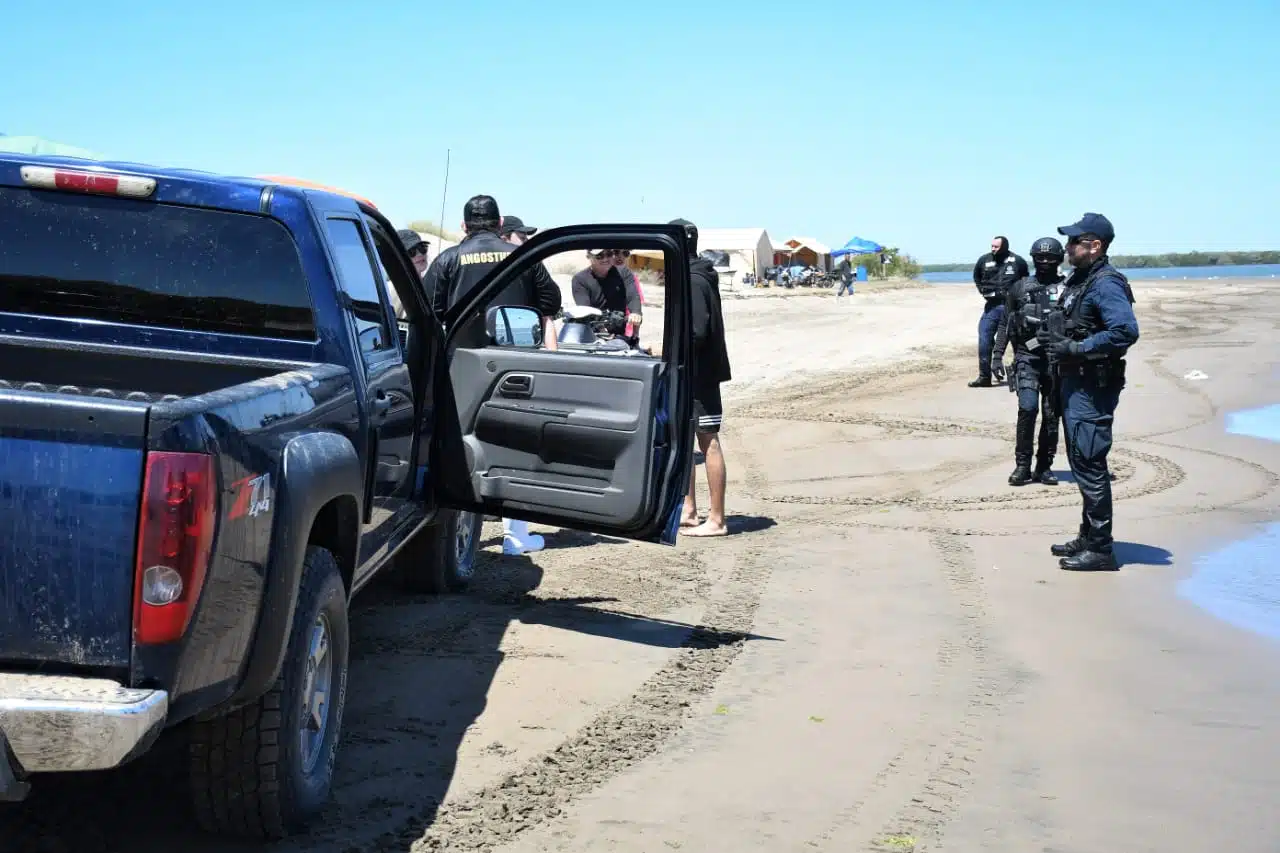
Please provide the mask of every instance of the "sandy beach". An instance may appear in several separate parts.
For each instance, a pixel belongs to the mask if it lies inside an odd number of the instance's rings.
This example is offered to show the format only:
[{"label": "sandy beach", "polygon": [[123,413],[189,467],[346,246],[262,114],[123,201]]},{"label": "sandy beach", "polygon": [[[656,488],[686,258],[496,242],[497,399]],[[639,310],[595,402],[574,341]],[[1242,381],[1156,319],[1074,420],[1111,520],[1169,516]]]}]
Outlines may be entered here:
[{"label": "sandy beach", "polygon": [[[1115,424],[1117,573],[1064,573],[1047,548],[1074,535],[1081,505],[1061,447],[1055,463],[1062,485],[1010,488],[1016,403],[1007,389],[972,389],[980,299],[970,286],[864,286],[849,300],[805,291],[724,295],[735,381],[725,387],[730,537],[661,548],[543,527],[548,550],[524,558],[502,557],[500,528],[487,524],[479,581],[464,597],[409,597],[381,582],[354,603],[351,682],[333,807],[312,833],[271,849],[323,853],[445,850],[532,853],[543,851],[1053,851],[1059,853],[1274,851],[1280,794],[1280,655],[1274,641],[1218,620],[1177,593],[1199,556],[1280,518],[1280,444],[1225,431],[1226,414],[1276,402],[1280,392],[1280,287],[1266,280],[1134,283],[1141,330]],[[0,851],[228,853],[244,849],[193,834],[179,780],[161,752],[116,773],[46,780],[23,808],[0,810]],[[660,336],[659,294],[654,294],[642,337]]]}]

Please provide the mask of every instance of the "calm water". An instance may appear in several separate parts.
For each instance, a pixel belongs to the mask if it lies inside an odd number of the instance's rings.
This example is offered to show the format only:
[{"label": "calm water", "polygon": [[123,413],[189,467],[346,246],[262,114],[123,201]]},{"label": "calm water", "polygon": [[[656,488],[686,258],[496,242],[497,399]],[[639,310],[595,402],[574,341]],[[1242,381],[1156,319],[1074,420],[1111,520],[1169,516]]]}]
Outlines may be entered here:
[{"label": "calm water", "polygon": [[[1123,269],[1126,276],[1132,280],[1173,280],[1196,279],[1237,278],[1265,278],[1280,279],[1280,264],[1250,265]],[[925,273],[920,276],[922,280],[938,284],[965,284],[972,286],[972,271],[963,272]]]},{"label": "calm water", "polygon": [[[1194,574],[1179,584],[1178,593],[1213,615],[1240,628],[1280,641],[1280,523],[1272,523],[1256,535],[1231,543],[1196,560]],[[1227,432],[1280,442],[1280,404],[1233,413],[1227,417]]]}]

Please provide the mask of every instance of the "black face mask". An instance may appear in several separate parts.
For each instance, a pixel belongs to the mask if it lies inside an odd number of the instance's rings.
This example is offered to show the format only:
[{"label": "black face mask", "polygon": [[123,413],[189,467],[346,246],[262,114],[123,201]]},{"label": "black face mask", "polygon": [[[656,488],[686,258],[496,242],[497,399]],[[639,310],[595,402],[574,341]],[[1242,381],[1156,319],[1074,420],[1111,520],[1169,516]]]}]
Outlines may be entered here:
[{"label": "black face mask", "polygon": [[1035,277],[1040,281],[1046,283],[1056,281],[1059,277],[1060,261],[1054,261],[1045,262],[1041,261],[1035,261]]}]

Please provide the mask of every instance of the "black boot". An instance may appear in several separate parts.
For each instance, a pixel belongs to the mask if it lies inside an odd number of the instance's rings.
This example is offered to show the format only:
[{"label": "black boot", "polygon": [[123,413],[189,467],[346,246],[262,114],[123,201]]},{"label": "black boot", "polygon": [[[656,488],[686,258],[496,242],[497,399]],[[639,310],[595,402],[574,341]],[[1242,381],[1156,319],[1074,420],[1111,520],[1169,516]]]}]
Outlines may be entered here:
[{"label": "black boot", "polygon": [[1059,484],[1059,480],[1051,469],[1051,463],[1038,463],[1032,477],[1033,480],[1044,485],[1055,486]]},{"label": "black boot", "polygon": [[1118,565],[1112,552],[1101,552],[1089,550],[1084,550],[1072,556],[1065,557],[1059,561],[1060,568],[1077,571],[1118,571]]},{"label": "black boot", "polygon": [[1019,462],[1009,477],[1007,482],[1012,486],[1025,486],[1033,481],[1032,473],[1028,464]]},{"label": "black boot", "polygon": [[990,376],[985,377],[981,376],[968,382],[968,387],[974,388],[983,387],[992,387],[993,384]]},{"label": "black boot", "polygon": [[1060,557],[1072,557],[1085,551],[1086,549],[1086,544],[1079,536],[1065,543],[1052,545],[1050,549],[1052,555]]}]

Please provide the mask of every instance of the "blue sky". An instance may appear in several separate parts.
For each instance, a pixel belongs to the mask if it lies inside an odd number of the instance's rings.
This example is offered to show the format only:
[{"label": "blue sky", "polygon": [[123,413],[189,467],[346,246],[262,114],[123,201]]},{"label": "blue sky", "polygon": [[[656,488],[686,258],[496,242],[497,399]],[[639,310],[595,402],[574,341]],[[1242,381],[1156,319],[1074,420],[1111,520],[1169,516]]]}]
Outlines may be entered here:
[{"label": "blue sky", "polygon": [[1280,141],[1279,3],[1272,1],[1097,3],[769,3],[658,0],[626,6],[579,2],[457,4],[265,0],[186,4],[150,0],[7,0],[5,46],[0,53],[0,133],[41,135],[124,159],[245,174],[286,173],[345,187],[370,197],[399,225],[412,218],[440,219],[446,150],[453,152],[445,224],[455,226],[467,196],[485,191],[533,225],[690,218],[704,227],[765,226],[776,240],[802,233],[836,246],[854,234],[901,247],[924,262],[972,261],[995,233],[1007,234],[1018,251],[1089,209],[1107,213],[1119,231],[1115,252],[1280,248]]}]

